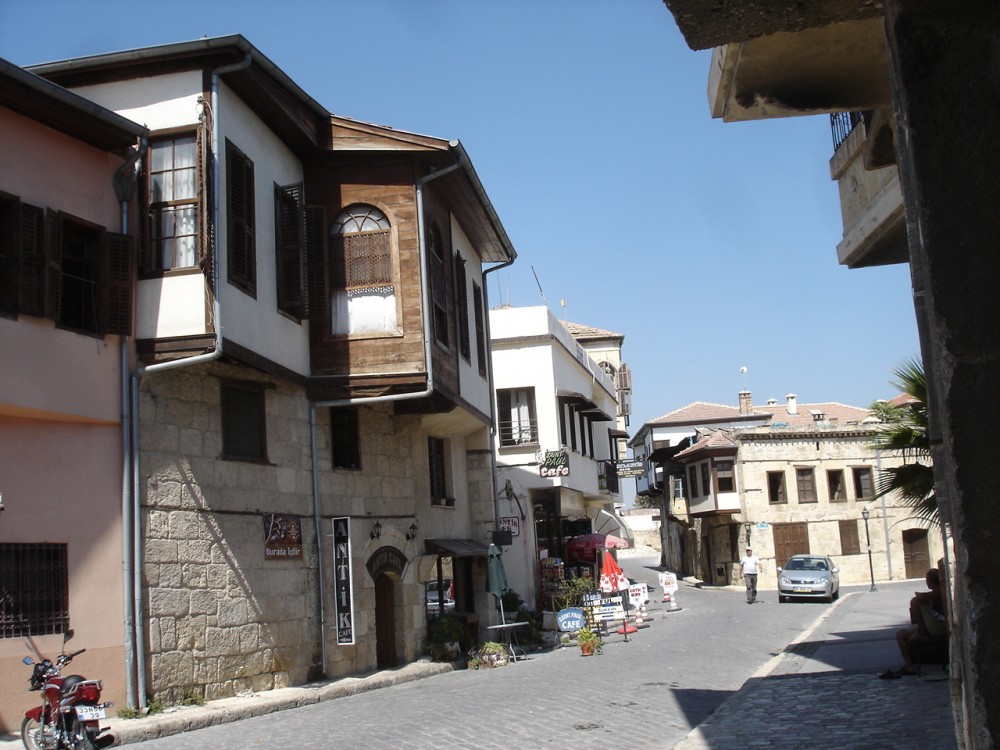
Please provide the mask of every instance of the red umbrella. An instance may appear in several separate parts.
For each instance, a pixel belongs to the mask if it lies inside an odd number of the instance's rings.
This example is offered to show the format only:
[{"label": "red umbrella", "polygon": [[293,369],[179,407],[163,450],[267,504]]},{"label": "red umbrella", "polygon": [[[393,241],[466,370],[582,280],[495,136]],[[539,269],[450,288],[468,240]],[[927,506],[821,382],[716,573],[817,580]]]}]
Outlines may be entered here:
[{"label": "red umbrella", "polygon": [[628,588],[629,582],[627,578],[618,564],[609,551],[605,551],[601,567],[601,572],[598,587],[604,593],[614,593]]},{"label": "red umbrella", "polygon": [[629,547],[629,541],[613,535],[601,533],[592,533],[586,535],[578,536],[571,539],[566,543],[567,558],[571,561],[590,562],[597,562],[597,548],[610,549],[624,549]]}]

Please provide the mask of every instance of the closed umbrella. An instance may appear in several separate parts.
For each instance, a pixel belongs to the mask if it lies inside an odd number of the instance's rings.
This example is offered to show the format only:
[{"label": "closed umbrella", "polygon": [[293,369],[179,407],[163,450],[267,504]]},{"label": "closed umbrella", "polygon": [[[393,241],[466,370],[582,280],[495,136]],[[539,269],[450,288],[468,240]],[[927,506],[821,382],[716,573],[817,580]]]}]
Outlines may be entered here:
[{"label": "closed umbrella", "polygon": [[499,605],[501,616],[501,623],[505,624],[502,600],[502,596],[507,590],[507,580],[503,562],[501,558],[501,550],[494,544],[490,544],[487,555],[487,591],[496,597]]}]

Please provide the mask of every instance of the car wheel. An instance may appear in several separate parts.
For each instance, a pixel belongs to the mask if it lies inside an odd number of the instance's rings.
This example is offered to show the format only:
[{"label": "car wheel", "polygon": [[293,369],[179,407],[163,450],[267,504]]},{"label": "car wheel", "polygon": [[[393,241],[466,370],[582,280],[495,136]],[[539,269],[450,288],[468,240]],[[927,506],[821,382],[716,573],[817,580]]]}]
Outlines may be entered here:
[{"label": "car wheel", "polygon": [[839,599],[839,587],[834,593],[832,597],[833,600],[835,600]]}]

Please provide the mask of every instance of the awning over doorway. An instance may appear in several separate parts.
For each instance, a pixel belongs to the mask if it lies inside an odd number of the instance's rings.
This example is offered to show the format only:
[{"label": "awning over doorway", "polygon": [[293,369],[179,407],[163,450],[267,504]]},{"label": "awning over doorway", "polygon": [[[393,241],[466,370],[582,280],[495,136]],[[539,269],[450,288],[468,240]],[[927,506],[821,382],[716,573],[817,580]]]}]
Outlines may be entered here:
[{"label": "awning over doorway", "polygon": [[629,542],[630,546],[635,546],[634,537],[630,529],[619,517],[614,514],[602,509],[589,509],[588,514],[592,520],[593,533],[611,534],[619,537]]},{"label": "awning over doorway", "polygon": [[425,549],[427,553],[435,555],[455,558],[470,557],[486,557],[488,552],[487,544],[471,539],[426,539],[425,544]]}]

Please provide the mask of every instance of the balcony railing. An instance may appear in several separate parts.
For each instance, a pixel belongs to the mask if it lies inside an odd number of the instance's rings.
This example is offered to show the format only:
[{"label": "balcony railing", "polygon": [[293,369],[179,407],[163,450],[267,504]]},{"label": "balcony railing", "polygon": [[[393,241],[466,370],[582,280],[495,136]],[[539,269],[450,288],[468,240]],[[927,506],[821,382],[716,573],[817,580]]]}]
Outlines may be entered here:
[{"label": "balcony railing", "polygon": [[854,129],[864,118],[865,112],[839,112],[831,114],[831,127],[832,131],[834,152],[838,149]]},{"label": "balcony railing", "polygon": [[537,445],[539,441],[537,419],[515,421],[511,420],[499,420],[500,447],[513,447],[523,445]]}]

